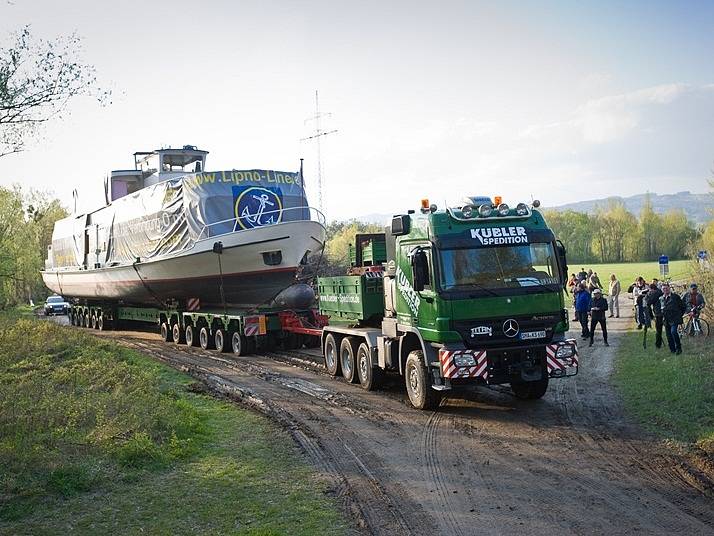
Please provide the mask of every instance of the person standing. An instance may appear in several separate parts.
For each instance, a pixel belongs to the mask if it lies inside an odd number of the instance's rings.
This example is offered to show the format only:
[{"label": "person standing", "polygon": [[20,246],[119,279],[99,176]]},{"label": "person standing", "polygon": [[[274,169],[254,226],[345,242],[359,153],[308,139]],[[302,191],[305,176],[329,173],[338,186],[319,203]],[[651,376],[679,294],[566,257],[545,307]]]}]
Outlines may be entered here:
[{"label": "person standing", "polygon": [[596,288],[602,289],[602,285],[598,275],[597,276],[597,272],[593,272],[589,279],[589,284],[591,288],[591,292]]},{"label": "person standing", "polygon": [[701,310],[703,309],[706,304],[705,300],[702,294],[698,292],[698,286],[695,282],[690,285],[690,291],[684,294],[683,298],[686,308],[686,312],[694,311],[695,315],[698,315]]},{"label": "person standing", "polygon": [[579,287],[579,281],[575,273],[572,273],[570,278],[567,284],[569,292],[572,296],[573,315],[573,321],[578,321],[577,315],[575,311],[575,299],[578,287]]},{"label": "person standing", "polygon": [[633,297],[635,301],[635,310],[634,308],[635,319],[637,323],[637,330],[642,329],[643,325],[642,320],[644,316],[642,309],[642,301],[641,296],[648,288],[645,282],[643,277],[639,276],[636,281],[633,287]]},{"label": "person standing", "polygon": [[610,312],[609,317],[612,318],[616,310],[616,316],[618,319],[620,315],[619,308],[619,295],[621,291],[621,285],[615,274],[611,274],[610,278],[609,287],[609,310]]},{"label": "person standing", "polygon": [[580,282],[587,280],[588,274],[584,267],[582,267],[580,272],[579,272],[577,277]]},{"label": "person standing", "polygon": [[672,292],[669,284],[665,282],[662,286],[661,308],[663,313],[665,332],[670,352],[678,355],[682,353],[681,343],[678,331],[678,327],[683,321],[683,316],[685,309],[684,303],[679,295]]},{"label": "person standing", "polygon": [[587,289],[585,282],[581,282],[576,297],[576,314],[582,327],[581,336],[584,339],[588,338],[589,334],[588,321],[588,315],[591,305],[591,296]]},{"label": "person standing", "polygon": [[662,332],[664,323],[661,301],[660,299],[663,294],[662,290],[658,287],[656,280],[654,280],[650,285],[650,289],[645,300],[645,304],[649,309],[655,320],[656,337],[655,342],[656,348],[661,348],[663,344]]},{"label": "person standing", "polygon": [[609,346],[607,338],[606,316],[605,314],[608,309],[607,300],[602,295],[601,289],[597,288],[593,292],[591,308],[590,340],[589,346],[592,346],[594,341],[594,334],[597,324],[599,323],[601,327],[605,346]]}]

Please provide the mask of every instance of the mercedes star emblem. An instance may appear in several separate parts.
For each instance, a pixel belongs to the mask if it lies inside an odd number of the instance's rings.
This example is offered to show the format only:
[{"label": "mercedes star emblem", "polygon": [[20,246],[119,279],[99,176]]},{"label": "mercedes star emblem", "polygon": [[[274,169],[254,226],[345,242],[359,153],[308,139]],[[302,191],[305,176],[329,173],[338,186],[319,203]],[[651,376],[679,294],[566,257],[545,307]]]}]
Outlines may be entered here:
[{"label": "mercedes star emblem", "polygon": [[503,331],[506,337],[510,338],[514,337],[518,334],[519,330],[519,325],[515,319],[509,319],[504,322],[503,327]]}]

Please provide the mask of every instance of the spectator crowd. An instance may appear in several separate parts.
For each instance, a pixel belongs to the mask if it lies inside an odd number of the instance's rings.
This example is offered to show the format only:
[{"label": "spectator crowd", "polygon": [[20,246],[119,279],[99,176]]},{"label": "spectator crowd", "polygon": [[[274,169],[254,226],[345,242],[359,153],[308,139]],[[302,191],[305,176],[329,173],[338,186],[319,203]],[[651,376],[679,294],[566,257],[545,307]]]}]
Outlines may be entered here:
[{"label": "spectator crowd", "polygon": [[[655,278],[648,284],[643,277],[638,277],[627,289],[634,301],[633,313],[638,329],[650,328],[654,319],[656,348],[663,347],[663,331],[666,338],[669,349],[673,354],[681,354],[682,350],[678,327],[683,323],[683,315],[691,311],[697,316],[706,303],[695,282],[691,284],[689,290],[681,296],[674,292],[668,282],[662,282]],[[603,295],[604,288],[596,271],[582,269],[579,273],[570,275],[567,288],[573,297],[574,320],[581,324],[581,335],[583,339],[589,339],[589,345],[593,346],[596,327],[600,326],[605,346],[609,346],[607,332],[606,318],[620,317],[620,309],[619,298],[623,287],[614,273],[609,276],[607,291],[607,300]]]}]

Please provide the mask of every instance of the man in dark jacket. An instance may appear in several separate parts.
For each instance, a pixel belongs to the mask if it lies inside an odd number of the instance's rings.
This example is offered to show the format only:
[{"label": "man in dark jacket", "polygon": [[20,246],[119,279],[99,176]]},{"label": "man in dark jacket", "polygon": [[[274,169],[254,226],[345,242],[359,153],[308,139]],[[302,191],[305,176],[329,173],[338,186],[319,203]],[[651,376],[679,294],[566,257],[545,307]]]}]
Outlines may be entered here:
[{"label": "man in dark jacket", "polygon": [[669,349],[672,353],[681,354],[682,352],[680,337],[677,328],[684,321],[682,319],[685,309],[684,303],[678,294],[671,292],[669,284],[665,283],[662,286],[661,306]]},{"label": "man in dark jacket", "polygon": [[663,344],[662,332],[663,328],[663,317],[662,308],[660,300],[663,294],[661,290],[658,287],[654,279],[650,285],[650,289],[646,296],[646,306],[650,309],[651,313],[655,320],[656,337],[655,342],[656,348],[661,348]]},{"label": "man in dark jacket", "polygon": [[583,339],[587,338],[589,336],[588,323],[588,315],[591,305],[591,297],[589,292],[586,287],[585,282],[581,282],[576,297],[575,310],[576,308],[576,314],[581,325],[582,329],[581,335]]},{"label": "man in dark jacket", "polygon": [[607,299],[603,298],[601,289],[597,288],[593,292],[591,307],[590,341],[589,346],[593,346],[595,329],[598,323],[601,325],[603,336],[605,346],[609,346],[607,338],[606,317],[606,312],[608,309]]}]

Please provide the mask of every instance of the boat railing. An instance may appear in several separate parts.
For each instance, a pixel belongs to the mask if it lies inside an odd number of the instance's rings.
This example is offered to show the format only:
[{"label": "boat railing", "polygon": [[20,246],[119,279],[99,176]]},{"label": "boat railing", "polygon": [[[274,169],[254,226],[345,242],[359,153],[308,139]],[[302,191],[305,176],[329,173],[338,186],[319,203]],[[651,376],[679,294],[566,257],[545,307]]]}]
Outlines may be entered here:
[{"label": "boat railing", "polygon": [[224,220],[203,225],[199,234],[196,240],[200,240],[217,237],[231,233],[285,223],[304,221],[316,221],[324,226],[326,222],[324,214],[315,208],[307,206],[297,207],[284,208],[280,210],[264,211],[257,214],[250,214],[237,218],[231,218]]}]

